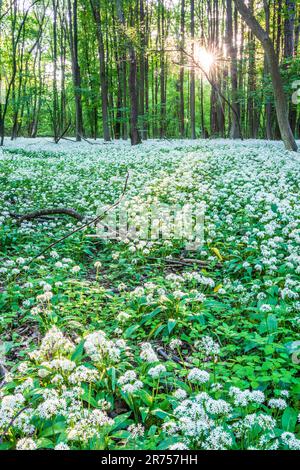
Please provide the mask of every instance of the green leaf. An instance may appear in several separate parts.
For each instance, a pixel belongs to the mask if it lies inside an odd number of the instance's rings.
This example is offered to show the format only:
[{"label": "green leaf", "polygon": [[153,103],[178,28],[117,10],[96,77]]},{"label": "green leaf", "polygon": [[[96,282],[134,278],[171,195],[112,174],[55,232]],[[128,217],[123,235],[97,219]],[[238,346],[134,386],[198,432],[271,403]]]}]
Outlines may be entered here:
[{"label": "green leaf", "polygon": [[61,422],[57,422],[48,426],[41,432],[40,436],[43,437],[49,437],[54,435],[59,434],[65,431],[66,427],[66,425],[65,421],[59,421]]},{"label": "green leaf", "polygon": [[127,422],[131,414],[131,412],[127,412],[117,416],[114,419],[114,424],[112,429],[115,430],[119,429],[124,426],[125,423],[127,427],[130,423],[131,422]]},{"label": "green leaf", "polygon": [[84,340],[82,340],[78,345],[73,353],[70,359],[78,364],[81,360],[83,356],[84,352]]},{"label": "green leaf", "polygon": [[288,432],[294,432],[298,417],[298,415],[297,411],[290,407],[289,407],[284,410],[284,412],[282,416],[282,429]]},{"label": "green leaf", "polygon": [[139,395],[142,400],[147,406],[151,406],[153,401],[153,399],[151,395],[147,392],[144,390],[140,390],[139,393]]},{"label": "green leaf", "polygon": [[278,327],[278,322],[276,316],[272,314],[269,314],[267,320],[267,325],[269,333],[273,333],[277,331]]},{"label": "green leaf", "polygon": [[112,390],[115,391],[116,387],[116,371],[115,367],[110,367],[112,368],[109,368],[107,372],[111,379],[112,386]]},{"label": "green leaf", "polygon": [[149,414],[149,408],[147,407],[139,407],[139,410],[141,414],[143,424],[145,422]]},{"label": "green leaf", "polygon": [[[162,322],[161,322],[153,328],[150,332],[148,336],[148,340],[149,339],[156,333],[156,335],[161,331],[161,329],[165,328],[165,324]],[[157,332],[158,329],[158,333]]]},{"label": "green leaf", "polygon": [[162,331],[166,328],[166,325],[165,324],[161,324],[156,330],[154,333],[154,337],[157,337],[161,332]]},{"label": "green leaf", "polygon": [[135,325],[130,326],[132,327],[127,328],[124,334],[125,339],[126,338],[130,338],[130,337],[140,326],[139,324],[135,324]]},{"label": "green leaf", "polygon": [[166,412],[160,409],[156,409],[152,411],[151,414],[160,418],[160,419],[164,419],[169,416],[169,413]]},{"label": "green leaf", "polygon": [[167,325],[169,334],[171,334],[171,333],[175,327],[177,323],[177,321],[172,319],[170,319],[169,318],[168,323]]},{"label": "green leaf", "polygon": [[127,439],[131,436],[130,432],[129,432],[125,430],[119,430],[117,431],[111,435],[111,437],[119,439]]},{"label": "green leaf", "polygon": [[82,396],[82,400],[89,404],[93,407],[97,408],[98,407],[98,403],[97,400],[94,399],[89,392],[90,391],[85,391],[85,392]]},{"label": "green leaf", "polygon": [[0,443],[0,450],[7,450],[13,447],[13,445],[10,441],[10,443],[8,442],[4,442],[6,443]]},{"label": "green leaf", "polygon": [[41,438],[37,440],[37,447],[38,449],[47,448],[53,448],[53,442],[49,439],[45,438]]},{"label": "green leaf", "polygon": [[140,323],[140,325],[142,325],[148,321],[148,320],[152,319],[160,313],[162,309],[160,308],[162,307],[158,307],[150,313],[144,316]]}]

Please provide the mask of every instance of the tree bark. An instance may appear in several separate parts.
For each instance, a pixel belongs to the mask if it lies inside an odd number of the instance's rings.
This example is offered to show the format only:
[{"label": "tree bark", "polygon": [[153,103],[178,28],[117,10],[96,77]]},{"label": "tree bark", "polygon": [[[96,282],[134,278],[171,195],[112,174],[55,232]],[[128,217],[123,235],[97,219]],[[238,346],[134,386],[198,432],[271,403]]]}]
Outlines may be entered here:
[{"label": "tree bark", "polygon": [[[192,139],[196,139],[195,119],[195,69],[192,65],[190,83],[190,106],[191,128],[191,137]],[[194,0],[191,0],[190,11],[190,29],[192,45],[191,44],[192,49],[191,53],[194,60],[194,49],[195,27],[195,4]]]},{"label": "tree bark", "polygon": [[81,89],[81,76],[79,64],[78,59],[78,38],[77,15],[77,0],[73,0],[73,5],[71,5],[71,0],[68,0],[69,29],[70,48],[71,52],[72,72],[75,101],[76,130],[76,141],[81,141],[83,133],[83,117],[82,112]]},{"label": "tree bark", "polygon": [[284,92],[282,80],[280,73],[278,61],[272,42],[269,36],[259,23],[246,5],[243,0],[234,0],[239,13],[261,43],[265,52],[272,80],[278,124],[280,129],[281,136],[287,150],[293,151],[297,151],[298,148],[291,129],[288,118],[288,114],[287,101]]},{"label": "tree bark", "polygon": [[141,140],[138,128],[138,107],[137,82],[137,78],[136,74],[137,70],[136,61],[136,54],[131,39],[126,37],[125,25],[125,21],[123,9],[122,0],[116,0],[116,4],[118,17],[125,40],[129,53],[129,91],[131,108],[130,111],[130,137],[132,145],[136,145],[141,143]]},{"label": "tree bark", "polygon": [[236,48],[233,44],[233,37],[232,6],[232,0],[226,0],[227,24],[227,47],[230,58],[231,87],[231,94],[232,106],[234,110],[231,114],[231,122],[230,137],[234,139],[241,139],[239,124],[238,120],[239,116],[239,105],[237,99],[238,80],[237,65],[237,53]]},{"label": "tree bark", "polygon": [[[295,45],[295,25],[296,9],[296,5],[295,0],[286,0],[286,7],[284,27],[284,57],[287,61],[285,65],[288,70],[294,55]],[[290,125],[294,135],[296,130],[297,112],[297,108],[290,100],[289,107],[289,119]]]},{"label": "tree bark", "polygon": [[185,27],[185,0],[181,0],[180,28],[180,60],[179,83],[179,132],[181,137],[183,138],[185,134],[185,125],[184,121],[185,117],[184,102],[184,55],[183,51],[184,49]]},{"label": "tree bark", "polygon": [[96,30],[98,49],[100,72],[101,99],[102,111],[103,136],[105,141],[110,141],[109,121],[108,108],[108,86],[107,82],[105,61],[104,46],[103,36],[102,29],[102,24],[99,0],[90,0],[92,10],[96,26]]}]

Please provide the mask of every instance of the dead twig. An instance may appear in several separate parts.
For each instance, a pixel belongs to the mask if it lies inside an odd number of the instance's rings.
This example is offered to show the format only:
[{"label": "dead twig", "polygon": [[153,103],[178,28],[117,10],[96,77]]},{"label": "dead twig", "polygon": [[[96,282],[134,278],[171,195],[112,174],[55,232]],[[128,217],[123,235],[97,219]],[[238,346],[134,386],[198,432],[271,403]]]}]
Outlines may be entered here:
[{"label": "dead twig", "polygon": [[80,137],[86,142],[91,145],[103,145],[104,143],[108,144],[106,143],[111,143],[109,142],[93,142],[89,140],[82,135],[80,133]]},{"label": "dead twig", "polygon": [[2,443],[5,436],[14,422],[18,416],[20,416],[23,412],[24,411],[30,407],[26,406],[19,410],[18,412],[10,421],[9,423],[4,430],[3,433],[0,438],[0,443]]},{"label": "dead twig", "polygon": [[59,136],[54,139],[54,142],[57,144],[60,140],[64,138],[65,134],[67,133],[71,126],[71,122],[70,121],[68,125],[65,129]]},{"label": "dead twig", "polygon": [[109,212],[119,205],[125,194],[126,193],[129,176],[129,173],[127,173],[123,190],[120,196],[116,202],[111,205],[105,210],[101,214],[90,221],[85,223],[79,227],[73,230],[64,236],[50,244],[30,260],[27,264],[27,266],[31,265],[33,262],[49,250],[74,234],[94,224],[96,224],[104,218],[108,212]]},{"label": "dead twig", "polygon": [[[205,261],[191,258],[180,258],[178,259],[167,259],[165,260],[167,264],[171,264],[176,265],[176,264],[184,266],[194,265],[195,264],[205,268],[209,266],[207,262]],[[213,265],[215,266],[213,267],[219,268],[223,267],[221,263],[217,263]]]},{"label": "dead twig", "polygon": [[[197,265],[203,268],[208,268],[210,267],[208,262],[207,261],[190,258],[165,258],[161,260],[167,264],[176,267],[180,267]],[[222,268],[222,264],[221,263],[217,263],[212,266],[213,267],[218,268]],[[157,261],[157,258],[150,258],[148,259],[153,260]]]},{"label": "dead twig", "polygon": [[18,219],[18,222],[20,225],[23,221],[28,220],[39,218],[50,215],[67,215],[76,219],[81,222],[84,218],[84,216],[73,209],[71,208],[51,208],[49,209],[43,209],[24,214],[10,213],[10,216],[15,218]]},{"label": "dead twig", "polygon": [[170,360],[172,360],[177,363],[187,368],[191,368],[192,367],[190,364],[186,364],[186,362],[184,362],[178,357],[174,355],[169,356],[166,352],[162,347],[158,347],[160,348],[157,348],[157,353],[167,361]]},{"label": "dead twig", "polygon": [[8,371],[4,366],[3,364],[0,364],[0,378],[1,376],[0,388],[6,383],[5,380],[6,375],[8,372]]}]

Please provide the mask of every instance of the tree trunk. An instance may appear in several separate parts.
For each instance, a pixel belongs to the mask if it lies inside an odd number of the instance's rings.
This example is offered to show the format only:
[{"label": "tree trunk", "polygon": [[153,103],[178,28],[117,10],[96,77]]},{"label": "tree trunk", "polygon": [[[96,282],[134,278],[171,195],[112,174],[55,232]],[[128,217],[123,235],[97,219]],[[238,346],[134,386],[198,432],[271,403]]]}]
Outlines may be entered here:
[{"label": "tree trunk", "polygon": [[181,4],[180,27],[180,60],[179,83],[179,132],[181,137],[183,138],[185,134],[185,125],[184,121],[185,117],[184,102],[184,47],[185,25],[185,0],[181,0]]},{"label": "tree trunk", "polygon": [[83,119],[82,112],[81,89],[81,76],[79,64],[78,59],[78,39],[77,16],[77,0],[73,0],[73,7],[71,4],[71,0],[68,0],[69,29],[72,69],[73,85],[74,89],[75,105],[76,129],[76,141],[81,141],[83,133]]},{"label": "tree trunk", "polygon": [[139,92],[139,111],[141,127],[142,138],[146,137],[145,136],[145,115],[144,117],[145,111],[145,58],[146,50],[145,33],[146,35],[145,28],[145,19],[144,0],[139,0],[139,6],[140,28],[139,26],[140,32],[140,43],[139,66],[139,84],[138,88]]},{"label": "tree trunk", "polygon": [[[266,132],[266,136],[268,140],[272,140],[273,136],[272,125],[272,104],[268,98],[267,97],[267,102],[265,106],[265,120]],[[270,30],[270,0],[264,0],[264,7],[266,22],[266,31],[269,36]],[[266,55],[264,55],[264,77],[266,77],[268,73],[268,66],[267,62]]]},{"label": "tree trunk", "polygon": [[297,145],[295,140],[289,123],[287,103],[284,91],[277,58],[272,42],[269,36],[266,32],[260,25],[249,9],[245,4],[243,0],[234,0],[239,13],[261,43],[264,49],[272,80],[278,124],[280,129],[281,136],[287,150],[297,151]]},{"label": "tree trunk", "polygon": [[237,53],[236,48],[233,44],[233,37],[232,6],[232,0],[226,0],[227,24],[227,47],[230,58],[231,87],[231,96],[233,111],[231,114],[231,121],[230,138],[237,139],[241,138],[239,124],[238,120],[239,116],[239,105],[237,101],[238,76],[237,69]]},{"label": "tree trunk", "polygon": [[137,81],[136,73],[137,69],[136,64],[136,56],[134,48],[131,39],[127,37],[125,29],[125,20],[123,11],[122,0],[116,0],[116,4],[119,21],[121,26],[127,47],[129,51],[129,92],[131,108],[130,111],[130,137],[132,145],[136,145],[141,143],[141,140],[138,128],[138,106]]},{"label": "tree trunk", "polygon": [[[192,139],[196,139],[195,119],[195,70],[193,66],[191,70],[190,89],[190,106],[191,128],[191,137]],[[195,27],[195,9],[194,0],[191,0],[190,11],[191,16],[190,17],[190,28],[192,45],[192,49],[191,54],[194,61],[194,49]]]},{"label": "tree trunk", "polygon": [[97,37],[98,51],[100,71],[101,99],[102,109],[102,113],[103,133],[104,141],[110,141],[109,121],[108,110],[108,86],[107,82],[105,61],[104,46],[100,8],[99,0],[90,0],[92,10],[96,26],[96,33]]},{"label": "tree trunk", "polygon": [[[290,66],[290,62],[293,58],[295,47],[295,25],[296,7],[295,0],[286,0],[286,10],[284,26],[284,58],[288,61],[286,64],[287,70]],[[289,109],[289,119],[290,125],[294,135],[296,130],[297,112],[297,108],[290,100]]]}]

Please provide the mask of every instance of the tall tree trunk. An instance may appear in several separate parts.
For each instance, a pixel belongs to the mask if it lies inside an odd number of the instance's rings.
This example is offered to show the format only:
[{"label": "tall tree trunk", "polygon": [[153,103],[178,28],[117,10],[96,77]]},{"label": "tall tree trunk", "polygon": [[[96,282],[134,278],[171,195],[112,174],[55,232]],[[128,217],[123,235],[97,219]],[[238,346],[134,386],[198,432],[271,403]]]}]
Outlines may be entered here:
[{"label": "tall tree trunk", "polygon": [[[266,125],[266,136],[268,140],[272,140],[273,138],[272,123],[272,104],[268,98],[267,97],[267,102],[265,106],[265,111],[266,117],[265,121]],[[264,7],[266,22],[266,31],[269,36],[270,30],[270,0],[264,0]],[[264,54],[264,75],[266,78],[268,71],[268,66],[266,56],[266,54]]]},{"label": "tall tree trunk", "polygon": [[52,106],[52,113],[53,127],[54,141],[56,142],[58,138],[60,132],[58,122],[58,99],[57,76],[57,22],[58,0],[52,0],[53,16],[53,70],[52,89],[53,93]]},{"label": "tall tree trunk", "polygon": [[300,7],[298,8],[298,12],[297,23],[295,29],[295,37],[294,52],[295,57],[298,53],[299,44],[300,34]]},{"label": "tall tree trunk", "polygon": [[[255,37],[252,31],[250,29],[249,33],[248,44],[249,55],[248,72],[248,97],[247,101],[248,105],[248,110],[249,136],[252,138],[256,138],[259,124],[259,120],[258,118],[255,99],[256,93],[256,52]],[[254,0],[250,0],[249,5],[249,9],[253,15],[254,9]]]},{"label": "tall tree trunk", "polygon": [[[295,25],[296,9],[296,5],[295,0],[285,0],[286,8],[284,26],[284,57],[287,61],[291,61],[294,55],[295,45]],[[289,107],[289,121],[294,135],[296,130],[297,112],[297,107],[290,100]],[[287,69],[290,67],[290,63],[286,64]]]},{"label": "tall tree trunk", "polygon": [[231,99],[232,103],[233,111],[231,115],[231,121],[230,138],[237,139],[241,138],[240,132],[240,128],[238,120],[239,118],[239,105],[237,99],[238,80],[237,65],[237,54],[236,47],[233,43],[233,26],[232,17],[233,13],[232,8],[232,0],[226,0],[227,24],[227,47],[230,60],[231,86]]},{"label": "tall tree trunk", "polygon": [[[125,40],[129,53],[129,82],[130,110],[130,137],[132,145],[136,145],[141,143],[141,140],[138,128],[138,105],[137,82],[137,70],[136,55],[135,51],[134,46],[131,39],[127,37],[125,29],[125,19],[123,9],[122,0],[116,0],[117,12],[120,24]],[[132,11],[131,16],[132,18]]]},{"label": "tall tree trunk", "polygon": [[75,105],[76,127],[76,141],[81,141],[83,133],[83,119],[82,110],[81,87],[81,76],[78,58],[78,31],[77,4],[77,0],[73,0],[73,5],[71,4],[71,0],[68,0],[69,31],[70,47],[71,53],[72,69],[73,85],[74,89]]},{"label": "tall tree trunk", "polygon": [[272,42],[269,36],[266,32],[260,25],[243,0],[234,0],[239,13],[261,43],[265,51],[272,80],[274,93],[277,117],[279,128],[280,128],[281,136],[287,150],[297,151],[297,145],[290,126],[288,118],[288,111],[286,98],[284,92],[283,85],[280,73],[278,61]]},{"label": "tall tree trunk", "polygon": [[[196,139],[195,116],[195,70],[193,65],[191,70],[190,87],[190,106],[191,128],[191,138]],[[195,30],[195,4],[194,0],[191,0],[190,11],[190,29],[192,45],[191,46],[192,50],[191,51],[192,58],[194,61],[194,52],[195,44],[194,46]]]},{"label": "tall tree trunk", "polygon": [[101,99],[102,109],[103,136],[105,141],[110,141],[109,121],[108,108],[108,86],[107,81],[105,60],[104,45],[102,29],[102,24],[99,0],[90,0],[92,10],[96,26],[96,30],[98,49],[100,72]]},{"label": "tall tree trunk", "polygon": [[284,0],[279,0],[276,2],[274,2],[274,17],[276,12],[277,12],[277,25],[276,46],[276,55],[279,62],[281,46],[282,34],[282,1]]},{"label": "tall tree trunk", "polygon": [[179,128],[180,136],[183,138],[185,134],[185,126],[184,122],[185,118],[184,101],[184,49],[185,27],[185,0],[181,0],[180,28],[180,60],[179,83]]},{"label": "tall tree trunk", "polygon": [[160,138],[166,138],[166,93],[165,95],[166,87],[166,73],[165,49],[165,9],[164,0],[159,0],[158,29],[158,33],[160,49]]},{"label": "tall tree trunk", "polygon": [[145,111],[145,62],[146,46],[146,42],[145,33],[146,35],[145,26],[145,19],[144,0],[139,0],[139,10],[140,24],[139,28],[140,32],[140,43],[139,66],[139,80],[138,84],[139,96],[139,113],[141,126],[142,138],[145,138],[145,124],[144,120],[145,116],[144,117]]}]

